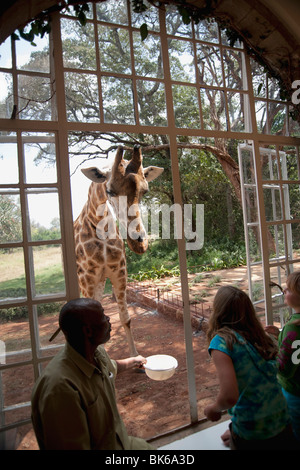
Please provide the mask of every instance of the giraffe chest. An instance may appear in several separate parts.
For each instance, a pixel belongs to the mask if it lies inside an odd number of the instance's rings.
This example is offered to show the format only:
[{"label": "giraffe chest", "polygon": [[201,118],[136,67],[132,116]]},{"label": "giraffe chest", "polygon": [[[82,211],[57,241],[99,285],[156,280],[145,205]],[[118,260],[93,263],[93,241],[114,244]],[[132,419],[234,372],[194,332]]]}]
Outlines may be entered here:
[{"label": "giraffe chest", "polygon": [[81,265],[93,265],[93,267],[110,264],[108,265],[119,263],[123,260],[125,260],[125,250],[124,243],[117,231],[114,238],[99,239],[92,224],[87,221],[81,221],[79,220],[74,228],[75,230],[75,246],[77,263]]}]

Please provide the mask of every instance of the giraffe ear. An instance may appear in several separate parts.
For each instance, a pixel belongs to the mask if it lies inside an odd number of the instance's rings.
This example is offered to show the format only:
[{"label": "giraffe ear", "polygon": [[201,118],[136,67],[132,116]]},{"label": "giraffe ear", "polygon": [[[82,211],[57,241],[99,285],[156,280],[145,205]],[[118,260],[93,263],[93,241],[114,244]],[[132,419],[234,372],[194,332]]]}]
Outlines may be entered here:
[{"label": "giraffe ear", "polygon": [[144,168],[144,176],[147,182],[150,182],[157,178],[157,177],[161,175],[164,170],[164,168],[152,166],[148,166],[150,167]]},{"label": "giraffe ear", "polygon": [[81,169],[82,173],[89,179],[94,182],[98,183],[102,183],[106,181],[109,173],[109,171],[101,171],[96,167],[91,167],[89,168],[85,168]]}]

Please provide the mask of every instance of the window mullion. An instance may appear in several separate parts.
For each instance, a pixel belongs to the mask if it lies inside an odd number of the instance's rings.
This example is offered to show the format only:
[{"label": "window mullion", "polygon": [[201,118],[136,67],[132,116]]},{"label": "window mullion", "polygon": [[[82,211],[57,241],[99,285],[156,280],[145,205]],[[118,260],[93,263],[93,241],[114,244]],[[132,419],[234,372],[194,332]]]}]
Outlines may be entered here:
[{"label": "window mullion", "polygon": [[55,13],[52,18],[52,29],[54,49],[54,58],[56,86],[57,113],[59,124],[59,129],[57,133],[57,143],[56,147],[57,157],[57,173],[59,193],[59,200],[62,236],[63,244],[62,244],[64,267],[66,291],[67,299],[79,297],[78,279],[77,279],[73,225],[70,176],[70,172],[68,152],[68,126],[66,110],[64,79],[63,56],[60,26],[60,17],[58,13]]},{"label": "window mullion", "polygon": [[[160,18],[161,38],[163,61],[165,90],[170,144],[171,167],[173,184],[173,191],[175,204],[179,204],[181,208],[181,216],[180,220],[176,220],[176,223],[183,228],[183,208],[178,157],[177,138],[173,105],[172,92],[172,86],[169,63],[168,48],[168,42],[165,21],[165,13],[162,7],[159,11]],[[192,331],[190,311],[189,292],[187,269],[186,251],[185,236],[177,239],[179,258],[183,305],[184,335],[185,339],[187,368],[189,397],[191,423],[195,423],[198,421],[197,398],[197,394],[195,378],[195,372],[193,352]],[[176,233],[184,233],[182,229]]]}]

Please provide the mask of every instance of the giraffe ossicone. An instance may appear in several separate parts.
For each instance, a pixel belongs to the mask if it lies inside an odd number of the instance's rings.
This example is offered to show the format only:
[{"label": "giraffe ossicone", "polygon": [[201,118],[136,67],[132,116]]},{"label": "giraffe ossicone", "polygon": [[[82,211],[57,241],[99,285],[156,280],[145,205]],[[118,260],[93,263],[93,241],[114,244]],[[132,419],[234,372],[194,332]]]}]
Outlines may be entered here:
[{"label": "giraffe ossicone", "polygon": [[[111,169],[101,170],[95,167],[82,169],[83,174],[92,181],[88,193],[88,199],[74,224],[74,233],[78,280],[80,289],[83,296],[101,301],[103,295],[106,279],[109,278],[112,284],[119,311],[120,321],[125,331],[131,357],[138,354],[130,325],[130,319],[126,300],[127,272],[124,241],[126,238],[129,248],[134,252],[140,254],[145,253],[148,247],[147,234],[143,225],[140,207],[140,203],[143,196],[148,190],[148,183],[162,174],[163,168],[152,166],[143,169],[142,162],[143,158],[140,146],[134,146],[131,161],[123,159],[123,147],[118,147]],[[119,219],[120,227],[118,229],[113,211]],[[110,210],[112,205],[114,211]]]}]

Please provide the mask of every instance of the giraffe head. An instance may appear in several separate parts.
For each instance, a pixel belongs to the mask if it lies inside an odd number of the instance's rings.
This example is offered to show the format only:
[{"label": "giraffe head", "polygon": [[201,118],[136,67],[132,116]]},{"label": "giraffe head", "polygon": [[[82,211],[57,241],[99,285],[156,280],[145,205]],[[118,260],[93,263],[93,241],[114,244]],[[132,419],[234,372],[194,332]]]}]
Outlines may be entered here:
[{"label": "giraffe head", "polygon": [[[147,235],[142,220],[140,207],[140,203],[143,196],[148,190],[148,183],[154,180],[163,172],[163,168],[152,166],[143,169],[142,163],[143,157],[139,146],[135,146],[133,150],[133,155],[130,161],[124,160],[122,146],[117,149],[116,155],[111,169],[107,170],[100,170],[94,167],[81,170],[85,175],[95,183],[99,183],[99,194],[102,194],[104,189],[105,197],[113,206],[117,215],[122,214],[122,220],[126,222],[127,236],[127,242],[130,249],[134,252],[140,254],[144,253],[148,247],[148,242]],[[124,201],[126,201],[126,206],[124,209]]]}]

